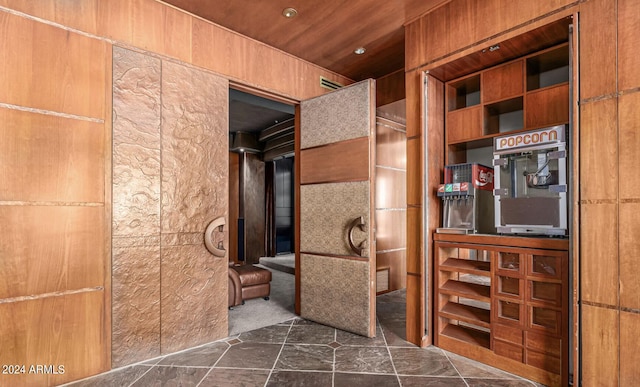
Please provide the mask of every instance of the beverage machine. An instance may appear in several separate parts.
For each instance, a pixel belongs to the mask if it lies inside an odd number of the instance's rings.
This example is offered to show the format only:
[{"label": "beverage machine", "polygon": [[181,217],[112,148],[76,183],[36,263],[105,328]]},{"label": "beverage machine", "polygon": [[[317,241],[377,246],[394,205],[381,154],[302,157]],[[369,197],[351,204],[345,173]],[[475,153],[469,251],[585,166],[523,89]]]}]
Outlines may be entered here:
[{"label": "beverage machine", "polygon": [[567,236],[567,161],[566,148],[567,128],[566,124],[494,138],[494,157],[493,161],[495,182],[494,192],[495,202],[495,224],[497,232],[509,234],[535,234],[557,236]]},{"label": "beverage machine", "polygon": [[436,229],[440,233],[458,233],[462,234],[479,233],[495,233],[495,228],[493,222],[493,192],[494,188],[492,168],[476,163],[466,163],[445,166],[444,175],[444,184],[439,185],[437,195],[443,199],[443,227]]}]

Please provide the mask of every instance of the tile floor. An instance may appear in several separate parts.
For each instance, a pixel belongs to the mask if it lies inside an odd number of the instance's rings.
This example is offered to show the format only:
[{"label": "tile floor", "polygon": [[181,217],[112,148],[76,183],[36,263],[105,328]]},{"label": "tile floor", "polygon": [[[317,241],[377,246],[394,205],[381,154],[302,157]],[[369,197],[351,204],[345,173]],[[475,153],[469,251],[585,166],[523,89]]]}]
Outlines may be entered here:
[{"label": "tile floor", "polygon": [[325,386],[331,387],[348,386],[442,386],[453,387],[498,386],[511,387],[540,385],[434,347],[419,348],[403,339],[405,318],[404,294],[399,291],[378,297],[378,320],[377,337],[370,339],[297,318],[286,322],[244,333],[195,348],[119,369],[71,384],[72,387],[95,386]]}]

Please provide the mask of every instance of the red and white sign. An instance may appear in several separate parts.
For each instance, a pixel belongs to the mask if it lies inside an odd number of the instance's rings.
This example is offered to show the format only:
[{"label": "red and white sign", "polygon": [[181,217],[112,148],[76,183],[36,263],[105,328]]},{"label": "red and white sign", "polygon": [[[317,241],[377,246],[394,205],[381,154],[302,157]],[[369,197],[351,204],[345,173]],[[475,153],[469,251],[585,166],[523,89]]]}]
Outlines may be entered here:
[{"label": "red and white sign", "polygon": [[564,126],[555,126],[555,127],[516,134],[511,136],[499,137],[495,139],[495,151],[499,151],[516,148],[527,147],[552,143],[565,142],[565,137]]}]

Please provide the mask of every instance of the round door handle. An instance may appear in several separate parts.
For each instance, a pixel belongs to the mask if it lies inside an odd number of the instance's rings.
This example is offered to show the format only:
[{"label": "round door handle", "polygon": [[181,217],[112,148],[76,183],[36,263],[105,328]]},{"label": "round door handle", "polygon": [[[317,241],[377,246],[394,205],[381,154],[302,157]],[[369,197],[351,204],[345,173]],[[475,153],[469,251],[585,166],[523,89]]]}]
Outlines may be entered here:
[{"label": "round door handle", "polygon": [[349,224],[348,231],[348,241],[349,245],[353,252],[359,256],[363,256],[364,252],[366,248],[366,239],[361,242],[356,246],[353,240],[353,231],[357,226],[361,231],[366,232],[366,222],[365,224],[364,219],[361,215],[360,217],[356,218]]},{"label": "round door handle", "polygon": [[224,217],[219,217],[210,222],[205,231],[204,235],[205,245],[208,251],[213,255],[217,257],[224,257],[226,253],[222,241],[219,242],[218,246],[216,246],[213,237],[214,232],[216,232],[216,228],[219,232],[223,232],[224,225],[226,224]]}]

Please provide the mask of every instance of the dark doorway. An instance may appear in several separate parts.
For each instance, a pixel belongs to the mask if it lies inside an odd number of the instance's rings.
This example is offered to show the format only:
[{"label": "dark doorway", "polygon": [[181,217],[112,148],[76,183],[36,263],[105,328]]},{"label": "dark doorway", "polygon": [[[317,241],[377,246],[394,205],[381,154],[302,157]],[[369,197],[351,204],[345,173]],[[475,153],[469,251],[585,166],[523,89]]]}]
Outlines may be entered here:
[{"label": "dark doorway", "polygon": [[276,254],[285,254],[294,252],[294,186],[293,182],[294,174],[293,170],[294,166],[294,160],[292,156],[274,161],[275,167],[274,185],[275,195],[275,240]]}]

